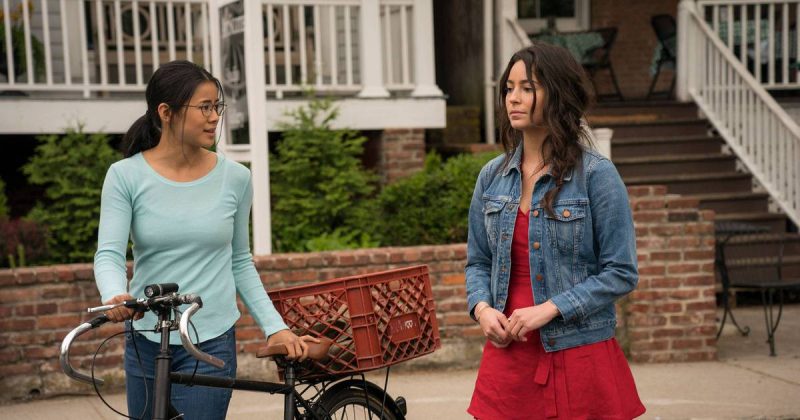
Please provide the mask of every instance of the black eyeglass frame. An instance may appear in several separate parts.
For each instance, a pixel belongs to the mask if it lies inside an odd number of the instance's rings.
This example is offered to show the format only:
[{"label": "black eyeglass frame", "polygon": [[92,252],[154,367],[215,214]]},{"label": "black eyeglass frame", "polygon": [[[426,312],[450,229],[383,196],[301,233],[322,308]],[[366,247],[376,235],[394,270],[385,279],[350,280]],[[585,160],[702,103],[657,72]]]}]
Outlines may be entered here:
[{"label": "black eyeglass frame", "polygon": [[225,112],[227,108],[227,104],[223,102],[217,102],[216,104],[212,104],[209,102],[205,102],[199,105],[184,105],[184,107],[198,108],[201,112],[206,118],[210,117],[212,110],[216,112],[220,118]]}]

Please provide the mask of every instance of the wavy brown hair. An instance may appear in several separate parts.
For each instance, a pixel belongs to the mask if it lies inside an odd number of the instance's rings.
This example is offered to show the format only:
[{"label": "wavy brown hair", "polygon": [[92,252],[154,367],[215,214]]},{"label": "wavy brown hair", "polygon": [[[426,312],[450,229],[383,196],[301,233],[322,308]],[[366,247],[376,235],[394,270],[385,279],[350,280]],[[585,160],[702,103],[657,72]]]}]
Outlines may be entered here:
[{"label": "wavy brown hair", "polygon": [[[505,165],[509,163],[511,158],[521,144],[523,137],[522,132],[513,128],[508,117],[506,105],[506,85],[511,69],[515,63],[521,60],[525,63],[528,81],[533,85],[533,73],[547,95],[543,111],[543,121],[548,131],[541,150],[545,164],[550,166],[556,186],[546,193],[542,204],[549,215],[554,216],[553,204],[564,183],[564,177],[580,162],[584,145],[592,144],[582,122],[585,112],[593,99],[586,75],[582,67],[566,49],[541,42],[535,42],[531,45],[517,52],[512,56],[498,84],[498,98],[497,115],[500,138],[506,154]],[[536,99],[534,95],[534,106],[530,112],[532,121],[534,115]]]}]

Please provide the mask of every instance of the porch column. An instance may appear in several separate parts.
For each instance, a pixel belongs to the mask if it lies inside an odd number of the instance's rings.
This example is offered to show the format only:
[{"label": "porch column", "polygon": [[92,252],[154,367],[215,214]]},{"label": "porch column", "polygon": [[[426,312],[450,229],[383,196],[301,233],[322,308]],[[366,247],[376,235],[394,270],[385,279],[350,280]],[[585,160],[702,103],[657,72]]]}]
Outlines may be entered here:
[{"label": "porch column", "polygon": [[243,1],[245,25],[244,30],[245,64],[251,165],[253,193],[252,219],[253,227],[253,249],[255,255],[271,254],[271,220],[269,178],[266,96],[264,49],[263,6],[261,2]]},{"label": "porch column", "polygon": [[495,84],[494,35],[494,13],[492,0],[483,0],[484,12],[483,20],[484,52],[484,106],[485,138],[487,144],[496,144],[495,123]]},{"label": "porch column", "polygon": [[361,69],[362,89],[358,96],[364,98],[385,98],[390,96],[389,92],[385,89],[383,77],[383,52],[381,46],[381,27],[379,2],[375,0],[362,0],[360,8],[361,14],[360,18],[361,24],[361,31],[360,31],[362,51],[361,60]]},{"label": "porch column", "polygon": [[692,42],[694,35],[694,24],[692,14],[695,10],[694,0],[682,0],[679,4],[678,10],[677,29],[677,40],[676,87],[676,99],[681,102],[689,102],[691,98],[689,93],[690,89],[694,87],[694,72],[692,68],[692,62],[699,47]]},{"label": "porch column", "polygon": [[432,0],[415,0],[413,7],[413,32],[415,37],[413,46],[414,52],[414,73],[416,86],[411,95],[414,97],[441,97],[443,94],[436,84],[435,77],[435,66],[433,20],[433,13]]}]

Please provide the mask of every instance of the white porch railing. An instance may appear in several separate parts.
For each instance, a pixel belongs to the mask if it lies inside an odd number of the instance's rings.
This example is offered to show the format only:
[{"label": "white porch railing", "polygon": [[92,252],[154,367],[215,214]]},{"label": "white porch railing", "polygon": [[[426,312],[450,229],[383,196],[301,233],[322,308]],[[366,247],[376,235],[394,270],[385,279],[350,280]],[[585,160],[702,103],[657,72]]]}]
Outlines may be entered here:
[{"label": "white porch railing", "polygon": [[148,78],[161,63],[176,59],[185,59],[199,63],[210,69],[209,5],[206,0],[65,0],[3,0],[2,5],[5,44],[2,48],[5,53],[0,59],[5,65],[0,71],[0,90],[43,91],[82,91],[87,98],[93,92],[120,92],[143,91]]},{"label": "white porch railing", "polygon": [[373,25],[380,37],[383,61],[382,67],[384,87],[389,90],[410,90],[414,89],[412,48],[414,41],[413,0],[381,0],[375,22],[362,22],[361,0],[308,0],[304,1],[262,0],[265,15],[267,83],[267,92],[281,98],[285,92],[299,92],[309,88],[322,92],[359,92],[363,89],[362,72],[358,62],[362,60],[375,59],[363,53],[362,36],[366,25]]},{"label": "white porch railing", "polygon": [[[227,36],[244,33],[245,16],[241,15],[218,17],[218,8],[238,2],[227,0],[0,0],[1,25],[5,41],[0,48],[0,91],[45,92],[82,92],[85,97],[116,92],[143,92],[150,76],[162,63],[176,59],[186,59],[212,69],[223,79],[228,75],[222,70],[231,65],[243,68],[244,49],[254,53],[253,45],[239,45],[239,51],[221,51],[222,57],[214,59],[215,50]],[[257,2],[264,21],[263,52],[268,96],[278,98],[309,89],[330,94],[388,97],[390,92],[412,92],[412,96],[441,96],[435,85],[432,52],[433,36],[431,0],[247,0]],[[244,74],[233,74],[240,79],[232,81],[244,83]]]},{"label": "white porch railing", "polygon": [[[742,162],[793,222],[800,224],[800,128],[757,80],[734,53],[708,24],[702,12],[707,2],[695,2],[691,0],[683,0],[679,5],[678,31],[678,97],[683,100],[693,99]],[[741,3],[734,1],[727,1],[731,7]]]},{"label": "white porch railing", "polygon": [[732,53],[766,89],[800,89],[798,59],[800,55],[800,32],[797,27],[800,22],[800,6],[797,1],[753,0],[738,1],[734,0],[702,0],[697,2],[697,12],[719,37]]}]

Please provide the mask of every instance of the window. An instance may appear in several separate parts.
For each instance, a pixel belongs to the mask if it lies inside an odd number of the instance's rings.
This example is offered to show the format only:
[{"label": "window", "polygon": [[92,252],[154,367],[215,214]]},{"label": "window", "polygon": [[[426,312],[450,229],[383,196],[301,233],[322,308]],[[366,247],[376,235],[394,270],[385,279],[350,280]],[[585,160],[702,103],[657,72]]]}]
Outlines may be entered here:
[{"label": "window", "polygon": [[526,32],[531,34],[536,33],[547,27],[548,18],[555,18],[555,24],[558,31],[571,31],[588,30],[590,25],[589,17],[590,7],[589,0],[517,0],[517,15],[519,23]]},{"label": "window", "polygon": [[520,19],[541,18],[545,19],[551,16],[559,18],[575,18],[575,1],[551,0],[518,0],[518,16]]}]

